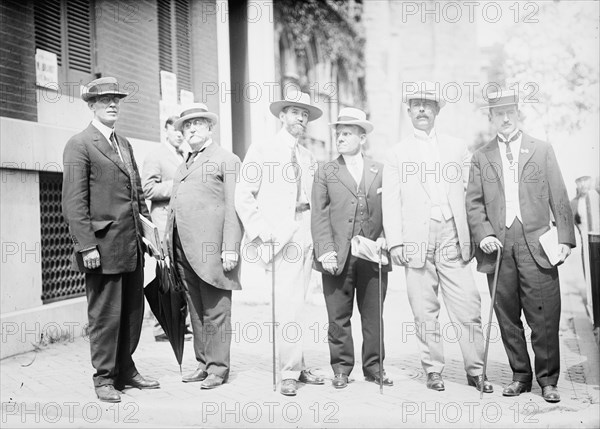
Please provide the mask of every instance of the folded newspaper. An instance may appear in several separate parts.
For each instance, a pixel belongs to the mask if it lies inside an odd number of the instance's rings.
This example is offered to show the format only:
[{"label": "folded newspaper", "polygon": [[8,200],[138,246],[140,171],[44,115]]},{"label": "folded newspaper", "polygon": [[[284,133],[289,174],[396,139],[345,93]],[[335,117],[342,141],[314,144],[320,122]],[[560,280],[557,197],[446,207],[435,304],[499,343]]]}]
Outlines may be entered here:
[{"label": "folded newspaper", "polygon": [[553,226],[546,232],[539,237],[539,241],[542,247],[550,262],[554,266],[559,262],[560,258],[559,246],[557,228]]},{"label": "folded newspaper", "polygon": [[[354,236],[351,241],[351,252],[353,256],[370,261],[377,263],[379,263],[379,255],[377,249],[376,242],[365,237],[359,236]],[[383,251],[382,254],[382,265],[388,265],[388,259],[386,255],[387,252]]]},{"label": "folded newspaper", "polygon": [[154,256],[158,259],[164,259],[164,255],[161,243],[160,235],[157,226],[146,218],[140,214],[139,217],[141,222],[142,228],[142,238],[146,245],[150,246]]}]

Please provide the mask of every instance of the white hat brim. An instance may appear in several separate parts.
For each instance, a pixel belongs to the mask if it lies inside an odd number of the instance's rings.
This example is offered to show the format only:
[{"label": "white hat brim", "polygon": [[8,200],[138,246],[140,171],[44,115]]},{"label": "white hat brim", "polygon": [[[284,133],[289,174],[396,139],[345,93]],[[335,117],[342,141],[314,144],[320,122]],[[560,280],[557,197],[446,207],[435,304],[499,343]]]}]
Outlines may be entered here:
[{"label": "white hat brim", "polygon": [[213,126],[217,125],[218,121],[218,117],[216,114],[209,112],[194,112],[196,113],[191,113],[180,118],[173,124],[174,128],[178,130],[182,127],[184,122],[190,119],[197,118],[206,118],[212,120]]},{"label": "white hat brim", "polygon": [[323,113],[321,109],[315,106],[299,102],[290,101],[286,100],[279,100],[271,103],[270,108],[271,113],[276,117],[279,117],[279,113],[286,107],[290,106],[294,106],[302,108],[308,110],[309,114],[308,120],[309,122],[317,119],[321,117]]},{"label": "white hat brim", "polygon": [[408,96],[406,96],[406,100],[404,102],[405,104],[410,105],[410,100],[414,100],[418,99],[434,101],[437,102],[439,107],[442,108],[445,106],[446,102],[443,98],[436,98],[436,97],[426,93],[415,93],[417,94],[412,94]]},{"label": "white hat brim", "polygon": [[349,120],[347,121],[338,121],[330,123],[329,126],[334,128],[338,125],[354,125],[362,127],[365,131],[368,134],[373,131],[374,127],[372,123],[368,121],[354,120]]}]

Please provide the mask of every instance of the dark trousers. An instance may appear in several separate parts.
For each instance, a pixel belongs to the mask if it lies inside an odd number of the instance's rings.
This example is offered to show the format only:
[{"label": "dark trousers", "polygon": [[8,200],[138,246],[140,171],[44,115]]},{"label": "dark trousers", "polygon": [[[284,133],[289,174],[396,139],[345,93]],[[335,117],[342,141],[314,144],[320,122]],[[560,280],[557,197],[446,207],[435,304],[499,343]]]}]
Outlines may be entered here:
[{"label": "dark trousers", "polygon": [[144,306],[143,279],[143,265],[138,257],[138,264],[134,272],[110,275],[90,273],[85,275],[88,310],[89,336],[92,364],[96,371],[93,377],[94,386],[111,385],[121,380],[125,381],[133,377],[138,373],[132,358],[134,352],[139,342],[143,320]]},{"label": "dark trousers", "polygon": [[[355,293],[358,309],[361,316],[361,324],[363,340],[362,351],[362,365],[364,375],[378,375],[379,369],[379,341],[380,333],[379,324],[378,271],[374,270],[371,262],[349,255],[343,270],[338,276],[322,273],[324,295],[329,321],[328,335],[330,354],[330,362],[334,373],[343,373],[349,376],[354,366],[354,345],[352,335],[351,320]],[[382,302],[385,298],[387,287],[387,272],[383,272],[382,277]]]},{"label": "dark trousers", "polygon": [[228,377],[230,366],[231,327],[231,290],[222,290],[211,285],[199,277],[191,266],[183,250],[177,229],[174,229],[174,254],[176,266],[187,289],[186,295],[187,299],[194,339],[194,347],[195,355],[200,367],[210,374],[214,374],[224,378]]},{"label": "dark trousers", "polygon": [[592,298],[593,320],[594,328],[600,327],[600,235],[592,235],[588,235],[589,245],[589,258],[592,293]]},{"label": "dark trousers", "polygon": [[[513,374],[513,381],[531,382],[533,374],[521,317],[522,310],[531,329],[531,342],[535,357],[535,375],[540,386],[556,385],[559,377],[560,367],[559,344],[559,326],[561,307],[558,268],[544,269],[536,264],[528,248],[521,223],[516,219],[507,231],[503,251],[499,273],[496,300],[494,307],[498,321],[503,342]],[[493,273],[487,276],[490,289],[493,281]],[[539,242],[531,244],[539,247]]]}]

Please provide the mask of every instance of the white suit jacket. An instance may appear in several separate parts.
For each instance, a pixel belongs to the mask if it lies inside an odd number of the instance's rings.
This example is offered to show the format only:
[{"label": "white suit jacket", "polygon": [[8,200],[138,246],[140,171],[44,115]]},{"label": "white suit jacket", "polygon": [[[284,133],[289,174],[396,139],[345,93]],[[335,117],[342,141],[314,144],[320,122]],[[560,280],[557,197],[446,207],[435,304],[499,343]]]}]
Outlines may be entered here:
[{"label": "white suit jacket", "polygon": [[[404,244],[409,257],[408,267],[421,268],[425,262],[430,225],[434,221],[430,219],[431,205],[430,190],[425,180],[425,162],[418,145],[424,143],[412,135],[395,146],[386,158],[386,163],[383,172],[382,199],[384,231],[389,248]],[[468,262],[472,257],[470,235],[466,216],[465,199],[466,184],[468,180],[471,155],[462,141],[446,135],[437,133],[440,162],[438,178],[446,183],[447,196],[457,229],[458,239],[456,257]]]},{"label": "white suit jacket", "polygon": [[[297,186],[294,180],[294,170],[291,163],[291,149],[287,144],[283,136],[287,131],[281,129],[277,135],[270,141],[251,144],[242,165],[240,180],[235,191],[235,208],[244,227],[247,244],[268,233],[274,235],[277,243],[275,253],[291,240],[294,233],[299,225],[295,221]],[[316,160],[310,151],[298,145],[298,161],[300,165],[302,178],[301,183],[308,202],[311,202],[312,187],[316,165]]]}]

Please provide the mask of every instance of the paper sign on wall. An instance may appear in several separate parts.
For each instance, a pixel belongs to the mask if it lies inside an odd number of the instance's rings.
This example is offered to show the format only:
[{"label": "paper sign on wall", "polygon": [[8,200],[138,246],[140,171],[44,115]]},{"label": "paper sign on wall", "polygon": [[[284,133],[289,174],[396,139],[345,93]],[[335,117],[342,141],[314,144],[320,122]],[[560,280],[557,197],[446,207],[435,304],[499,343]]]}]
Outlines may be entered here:
[{"label": "paper sign on wall", "polygon": [[36,71],[36,85],[44,87],[48,86],[55,87],[58,85],[58,73],[57,54],[43,50],[38,48],[35,55]]}]

